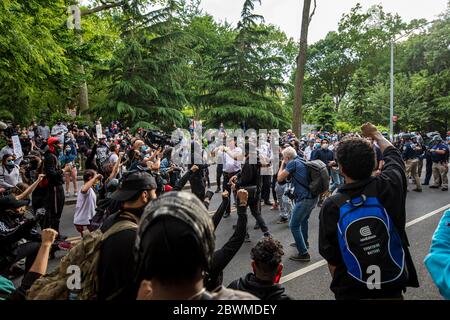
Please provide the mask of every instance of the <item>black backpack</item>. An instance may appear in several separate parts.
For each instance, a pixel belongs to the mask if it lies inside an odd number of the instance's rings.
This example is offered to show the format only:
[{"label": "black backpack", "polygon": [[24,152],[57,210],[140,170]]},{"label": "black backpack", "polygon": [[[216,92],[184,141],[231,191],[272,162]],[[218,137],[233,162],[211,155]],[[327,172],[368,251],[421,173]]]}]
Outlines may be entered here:
[{"label": "black backpack", "polygon": [[308,181],[310,181],[308,186],[306,186],[297,180],[294,175],[292,175],[293,179],[303,186],[309,190],[314,197],[321,195],[329,190],[329,176],[327,167],[324,162],[320,160],[316,160],[310,161],[299,158],[298,159],[307,167],[308,171]]}]

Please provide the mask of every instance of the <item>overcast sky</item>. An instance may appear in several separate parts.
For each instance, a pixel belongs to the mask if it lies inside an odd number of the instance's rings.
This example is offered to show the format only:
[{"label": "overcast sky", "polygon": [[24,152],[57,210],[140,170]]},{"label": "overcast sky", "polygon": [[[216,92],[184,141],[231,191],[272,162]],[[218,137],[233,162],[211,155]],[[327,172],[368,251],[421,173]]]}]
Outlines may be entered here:
[{"label": "overcast sky", "polygon": [[[313,43],[323,38],[330,31],[336,30],[342,14],[348,13],[353,6],[359,2],[366,9],[375,4],[381,4],[386,12],[398,13],[404,20],[409,21],[413,19],[424,18],[428,20],[433,20],[438,15],[446,10],[447,4],[447,0],[338,0],[317,0],[317,9],[309,30],[309,42]],[[266,22],[279,26],[288,36],[298,40],[300,35],[301,15],[303,4],[303,0],[262,0],[262,5],[255,8],[257,13],[264,16]],[[244,0],[202,0],[201,6],[204,10],[212,15],[219,20],[226,20],[234,24],[239,20],[240,14]]]}]

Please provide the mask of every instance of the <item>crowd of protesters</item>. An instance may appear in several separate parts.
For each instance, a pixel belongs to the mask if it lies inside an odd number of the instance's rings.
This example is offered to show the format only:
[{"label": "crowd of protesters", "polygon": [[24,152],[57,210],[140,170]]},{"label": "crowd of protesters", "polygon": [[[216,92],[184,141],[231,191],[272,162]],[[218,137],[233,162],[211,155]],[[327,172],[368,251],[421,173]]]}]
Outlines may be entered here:
[{"label": "crowd of protesters", "polygon": [[[212,141],[187,140],[191,147],[188,154],[178,154],[191,161],[174,162],[175,144],[166,134],[139,129],[135,132],[115,121],[102,128],[99,121],[88,128],[60,121],[50,128],[44,120],[27,128],[0,123],[0,128],[6,144],[0,151],[1,166],[0,171],[0,279],[8,287],[7,280],[25,274],[19,289],[11,287],[7,294],[1,294],[8,299],[98,299],[103,300],[250,299],[285,300],[290,298],[279,283],[283,268],[284,246],[273,237],[261,213],[261,206],[265,205],[279,213],[278,224],[288,224],[294,240],[290,245],[299,251],[289,259],[309,263],[308,220],[315,206],[320,206],[319,252],[327,261],[333,278],[331,288],[337,299],[400,299],[405,288],[419,285],[409,250],[409,245],[405,230],[405,202],[409,179],[416,185],[413,191],[421,192],[423,185],[448,191],[448,167],[450,131],[445,141],[439,134],[402,133],[391,141],[370,124],[363,126],[360,134],[329,133],[320,131],[296,138],[291,129],[282,134],[279,144],[278,157],[274,157],[269,135],[261,137],[257,147],[248,141],[241,146],[236,139],[229,139],[222,125],[219,129],[220,143],[212,149],[213,163],[205,158],[203,146],[208,146]],[[387,230],[389,236],[399,240],[398,252],[405,258],[399,271],[384,260],[395,281],[387,279],[381,290],[369,291],[363,278],[359,279],[353,274],[340,237],[340,215],[346,204],[361,196],[371,198],[388,213],[387,220],[395,226],[395,231]],[[68,250],[68,256],[76,256],[77,248],[60,231],[61,216],[67,198],[77,199],[72,223],[83,241],[101,241],[91,274],[95,292],[65,289],[56,291],[56,285],[47,285],[50,280],[56,282],[68,272],[45,274],[48,259],[54,257],[57,250]],[[255,229],[261,229],[262,237],[250,252],[253,272],[224,286],[223,272],[245,241],[249,242],[247,208],[255,219]],[[239,217],[228,241],[219,249],[215,244],[215,231],[221,220],[229,217],[234,206]],[[311,186],[311,162],[323,164],[327,181],[326,191],[316,195]],[[221,193],[222,202],[211,218],[207,210],[214,193]],[[216,190],[211,192],[210,169],[212,163],[216,167]],[[420,180],[425,159],[425,181]],[[273,169],[274,160],[279,158],[278,170]],[[79,174],[83,184],[77,185]],[[381,241],[381,251],[387,249]]]}]

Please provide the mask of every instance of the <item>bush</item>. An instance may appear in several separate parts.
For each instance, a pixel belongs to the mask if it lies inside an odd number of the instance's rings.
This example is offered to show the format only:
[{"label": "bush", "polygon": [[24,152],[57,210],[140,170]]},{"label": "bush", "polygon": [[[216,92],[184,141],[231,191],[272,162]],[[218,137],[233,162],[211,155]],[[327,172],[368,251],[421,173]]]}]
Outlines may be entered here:
[{"label": "bush", "polygon": [[343,133],[347,133],[355,131],[353,126],[349,123],[341,121],[337,121],[336,124],[335,131],[337,132],[339,131]]},{"label": "bush", "polygon": [[64,113],[56,112],[58,113],[54,113],[50,116],[50,120],[48,124],[50,126],[52,126],[56,124],[58,120],[70,122],[76,121],[78,123],[78,127],[81,127],[87,125],[91,126],[92,122],[88,120],[88,118],[84,116],[79,116],[73,117],[72,115]]},{"label": "bush", "polygon": [[0,110],[0,120],[7,121],[13,121],[14,119],[14,115],[10,112],[6,110]]}]

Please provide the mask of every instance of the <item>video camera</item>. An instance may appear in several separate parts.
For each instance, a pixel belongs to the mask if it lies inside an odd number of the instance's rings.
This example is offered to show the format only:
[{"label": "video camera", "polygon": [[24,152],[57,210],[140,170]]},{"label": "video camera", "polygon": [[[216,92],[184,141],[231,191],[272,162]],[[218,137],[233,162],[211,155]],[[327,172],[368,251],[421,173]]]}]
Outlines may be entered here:
[{"label": "video camera", "polygon": [[161,131],[153,130],[146,130],[148,131],[144,131],[144,137],[146,144],[151,145],[157,145],[162,147],[169,146],[173,147],[177,144],[172,141],[172,140],[171,136]]}]

